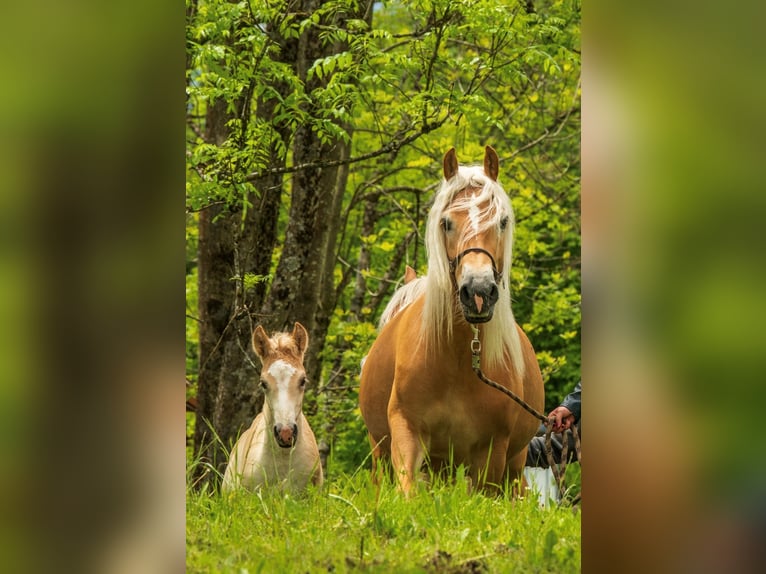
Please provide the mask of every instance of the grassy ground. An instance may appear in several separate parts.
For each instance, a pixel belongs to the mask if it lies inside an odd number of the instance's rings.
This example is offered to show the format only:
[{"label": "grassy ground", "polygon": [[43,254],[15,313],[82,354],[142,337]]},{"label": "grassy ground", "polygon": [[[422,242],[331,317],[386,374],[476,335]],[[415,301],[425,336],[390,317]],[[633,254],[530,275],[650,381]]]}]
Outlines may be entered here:
[{"label": "grassy ground", "polygon": [[352,475],[331,476],[321,490],[314,489],[297,496],[269,492],[220,494],[187,490],[187,572],[284,573],[324,572],[437,573],[533,573],[537,572],[570,573],[580,571],[580,508],[568,506],[541,508],[536,497],[514,500],[506,496],[492,497],[468,493],[468,485],[460,474],[448,483],[439,480],[410,500],[405,500],[392,484],[372,485],[367,471],[362,470]]}]

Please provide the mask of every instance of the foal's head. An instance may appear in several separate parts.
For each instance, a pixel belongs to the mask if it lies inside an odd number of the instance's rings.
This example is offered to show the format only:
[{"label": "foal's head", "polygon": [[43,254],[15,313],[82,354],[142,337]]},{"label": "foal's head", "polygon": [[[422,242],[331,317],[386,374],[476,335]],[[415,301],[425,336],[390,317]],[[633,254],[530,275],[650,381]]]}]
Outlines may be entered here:
[{"label": "foal's head", "polygon": [[486,146],[483,173],[481,168],[459,168],[454,148],[446,152],[443,163],[444,179],[452,192],[443,209],[439,223],[449,264],[449,268],[465,318],[469,323],[482,323],[490,320],[499,297],[499,289],[510,255],[510,236],[512,228],[512,213],[507,195],[497,183],[499,161],[495,150]]},{"label": "foal's head", "polygon": [[298,421],[301,415],[306,379],[303,360],[308,343],[308,333],[301,323],[296,322],[292,333],[277,333],[270,339],[261,325],[257,326],[253,334],[253,349],[262,361],[260,385],[264,392],[266,404],[273,418],[273,431],[277,444],[283,448],[289,448],[295,445],[298,437]]}]

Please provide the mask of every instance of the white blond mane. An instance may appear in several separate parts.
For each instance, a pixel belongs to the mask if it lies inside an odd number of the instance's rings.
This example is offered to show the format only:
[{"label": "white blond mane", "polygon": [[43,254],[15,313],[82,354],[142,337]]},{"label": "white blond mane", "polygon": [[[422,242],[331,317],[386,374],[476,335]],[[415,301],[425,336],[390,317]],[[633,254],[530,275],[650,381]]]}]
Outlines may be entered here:
[{"label": "white blond mane", "polygon": [[[521,345],[512,311],[508,276],[511,264],[514,218],[510,200],[501,185],[486,176],[481,166],[460,166],[457,173],[448,181],[444,181],[436,194],[427,220],[425,242],[428,258],[428,272],[424,279],[425,302],[421,330],[421,339],[428,353],[434,351],[452,338],[455,317],[461,313],[457,306],[442,229],[440,223],[446,212],[467,210],[487,202],[487,208],[479,213],[474,212],[474,217],[481,223],[479,232],[500,224],[502,218],[508,216],[508,224],[503,234],[504,248],[502,261],[496,261],[497,267],[503,270],[503,276],[498,286],[499,298],[494,309],[493,318],[480,326],[483,343],[483,354],[488,365],[492,366],[505,364],[509,359],[519,376],[523,375],[524,367]],[[465,188],[476,188],[474,196],[464,196],[455,201],[456,195]],[[471,239],[464,235],[463,240]]]},{"label": "white blond mane", "polygon": [[422,295],[425,289],[425,279],[422,277],[413,280],[396,290],[383,312],[379,320],[378,329],[382,330],[385,325],[398,313]]}]

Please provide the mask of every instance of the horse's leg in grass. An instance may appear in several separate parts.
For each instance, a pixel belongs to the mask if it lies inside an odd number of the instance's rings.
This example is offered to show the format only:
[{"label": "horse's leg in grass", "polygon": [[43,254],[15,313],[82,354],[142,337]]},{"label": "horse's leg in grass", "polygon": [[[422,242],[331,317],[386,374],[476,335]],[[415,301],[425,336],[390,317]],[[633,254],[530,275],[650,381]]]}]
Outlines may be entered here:
[{"label": "horse's leg in grass", "polygon": [[383,481],[386,474],[391,480],[391,464],[387,462],[390,457],[390,440],[389,436],[383,436],[385,437],[377,442],[368,431],[368,436],[372,450],[372,478],[373,484],[378,485]]},{"label": "horse's leg in grass", "polygon": [[393,469],[400,489],[408,497],[412,495],[412,490],[423,462],[425,453],[422,440],[408,420],[396,411],[389,411],[389,424],[391,432],[391,456]]},{"label": "horse's leg in grass", "polygon": [[476,468],[475,472],[478,479],[477,483],[484,492],[490,494],[500,494],[502,490],[502,482],[506,467],[506,461],[507,441],[494,441],[494,443],[476,453],[473,459],[472,467]]},{"label": "horse's leg in grass", "polygon": [[372,480],[373,484],[378,485],[381,479],[380,474],[382,471],[382,467],[380,459],[381,454],[380,450],[380,446],[378,442],[374,440],[373,436],[368,431],[368,437],[372,451]]},{"label": "horse's leg in grass", "polygon": [[506,477],[509,483],[512,487],[512,496],[516,498],[524,494],[526,487],[526,481],[523,474],[523,471],[527,456],[527,449],[526,447],[520,452],[507,460],[507,466]]}]

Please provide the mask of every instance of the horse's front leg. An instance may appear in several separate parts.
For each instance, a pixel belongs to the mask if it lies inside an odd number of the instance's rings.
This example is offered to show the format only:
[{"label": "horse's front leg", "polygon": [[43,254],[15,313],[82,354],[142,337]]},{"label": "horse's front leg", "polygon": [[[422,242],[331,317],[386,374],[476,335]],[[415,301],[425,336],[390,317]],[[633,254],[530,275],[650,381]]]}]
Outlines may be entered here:
[{"label": "horse's front leg", "polygon": [[474,455],[471,467],[472,478],[477,481],[477,483],[483,491],[487,493],[498,494],[502,491],[502,484],[506,466],[506,454],[508,441],[496,440],[485,449],[482,449]]},{"label": "horse's front leg", "polygon": [[378,485],[380,484],[387,466],[384,463],[384,458],[390,456],[390,449],[389,445],[390,441],[389,437],[387,436],[377,442],[372,434],[368,431],[368,438],[370,442],[372,451],[372,480],[373,484]]},{"label": "horse's front leg", "polygon": [[512,488],[512,496],[516,498],[524,494],[527,485],[523,473],[523,471],[527,456],[527,448],[525,447],[522,451],[510,458],[508,458],[506,474],[505,476]]},{"label": "horse's front leg", "polygon": [[410,421],[397,410],[389,410],[389,423],[391,434],[391,456],[392,464],[400,489],[406,496],[410,497],[425,456],[424,443],[425,438],[418,432]]}]

